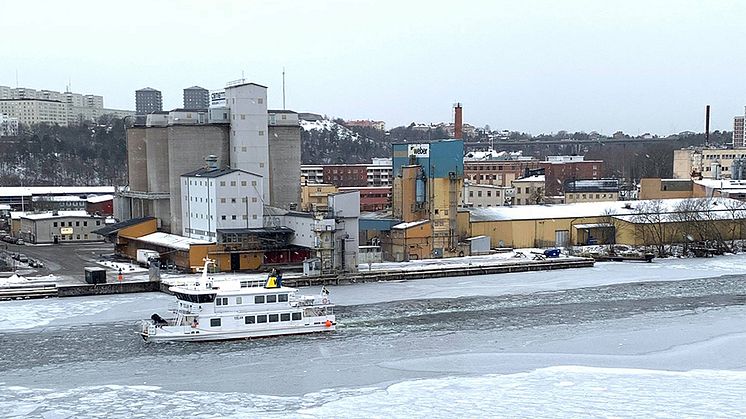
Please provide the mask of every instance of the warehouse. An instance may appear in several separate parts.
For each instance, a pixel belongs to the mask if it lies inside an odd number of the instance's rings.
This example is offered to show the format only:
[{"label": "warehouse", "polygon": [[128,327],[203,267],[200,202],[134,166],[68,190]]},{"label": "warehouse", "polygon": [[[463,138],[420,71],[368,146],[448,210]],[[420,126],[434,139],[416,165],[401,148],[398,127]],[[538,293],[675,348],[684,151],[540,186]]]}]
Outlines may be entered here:
[{"label": "warehouse", "polygon": [[521,248],[530,247],[565,247],[569,245],[604,244],[615,243],[631,245],[650,244],[652,234],[647,226],[656,225],[667,242],[681,241],[687,235],[694,236],[698,240],[708,240],[716,237],[705,237],[701,233],[708,232],[720,239],[743,238],[746,234],[742,225],[746,225],[746,208],[742,202],[726,198],[707,199],[703,198],[682,199],[598,202],[555,205],[539,205],[512,207],[470,208],[468,227],[460,221],[459,234],[466,237],[484,235],[490,237],[493,246]]}]

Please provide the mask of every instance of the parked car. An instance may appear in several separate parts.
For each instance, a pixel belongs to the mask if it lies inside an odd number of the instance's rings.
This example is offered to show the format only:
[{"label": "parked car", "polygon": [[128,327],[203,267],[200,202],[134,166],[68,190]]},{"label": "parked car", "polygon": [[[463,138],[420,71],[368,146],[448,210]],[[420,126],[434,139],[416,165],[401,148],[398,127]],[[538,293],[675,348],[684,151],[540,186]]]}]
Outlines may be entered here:
[{"label": "parked car", "polygon": [[19,254],[18,257],[18,261],[21,262],[25,263],[29,262],[29,258],[24,254]]},{"label": "parked car", "polygon": [[19,238],[19,239],[16,240],[15,244],[20,245],[25,245],[25,241],[24,240]]}]

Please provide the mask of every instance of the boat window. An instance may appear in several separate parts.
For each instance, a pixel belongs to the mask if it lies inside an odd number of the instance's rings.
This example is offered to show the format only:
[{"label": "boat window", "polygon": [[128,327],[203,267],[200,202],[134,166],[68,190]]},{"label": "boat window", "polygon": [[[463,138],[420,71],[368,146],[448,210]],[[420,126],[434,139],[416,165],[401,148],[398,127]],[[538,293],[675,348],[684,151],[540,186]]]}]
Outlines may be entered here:
[{"label": "boat window", "polygon": [[265,299],[263,295],[257,295],[259,296],[255,296],[255,304],[263,304],[265,301]]},{"label": "boat window", "polygon": [[199,303],[210,303],[215,301],[216,294],[188,294],[175,292],[174,294],[178,299],[186,302]]},{"label": "boat window", "polygon": [[210,321],[210,326],[213,327],[220,327],[221,325],[221,319],[219,318],[212,318]]},{"label": "boat window", "polygon": [[278,297],[278,302],[287,302],[288,300],[288,294],[279,294]]},{"label": "boat window", "polygon": [[282,313],[280,316],[280,320],[283,321],[290,321],[290,313]]},{"label": "boat window", "polygon": [[228,305],[228,298],[226,297],[221,297],[223,298],[218,298],[215,300],[215,304],[218,306],[224,305]]},{"label": "boat window", "polygon": [[256,318],[256,322],[259,323],[266,323],[267,321],[267,315],[257,315]]},{"label": "boat window", "polygon": [[255,320],[255,316],[251,315],[253,316],[246,316],[245,319],[245,324],[254,324],[256,319]]},{"label": "boat window", "polygon": [[236,297],[236,304],[242,304],[242,297]]},{"label": "boat window", "polygon": [[269,303],[275,303],[277,300],[277,295],[271,294],[273,295],[267,295],[266,298],[266,302]]},{"label": "boat window", "polygon": [[293,313],[292,314],[292,320],[301,320],[302,316],[303,315],[299,312],[295,312]]},{"label": "boat window", "polygon": [[279,314],[270,314],[269,317],[269,322],[278,322],[279,320]]}]

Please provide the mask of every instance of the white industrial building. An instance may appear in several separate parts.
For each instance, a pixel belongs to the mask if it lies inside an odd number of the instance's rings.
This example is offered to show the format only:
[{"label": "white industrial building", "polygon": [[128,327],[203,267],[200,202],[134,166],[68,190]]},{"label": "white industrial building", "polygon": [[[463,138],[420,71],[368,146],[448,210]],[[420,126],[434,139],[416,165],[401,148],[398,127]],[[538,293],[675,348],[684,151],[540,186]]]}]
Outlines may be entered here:
[{"label": "white industrial building", "polygon": [[181,175],[183,223],[183,235],[194,239],[220,241],[217,236],[218,230],[262,228],[263,224],[263,179],[260,175],[239,169],[229,168],[220,169],[216,165],[216,157],[208,167]]},{"label": "white industrial building", "polygon": [[262,175],[264,202],[270,203],[269,166],[268,117],[267,104],[267,87],[252,83],[244,83],[242,79],[240,84],[229,84],[225,89],[226,106],[230,109],[231,118],[230,125],[230,157],[231,167]]}]

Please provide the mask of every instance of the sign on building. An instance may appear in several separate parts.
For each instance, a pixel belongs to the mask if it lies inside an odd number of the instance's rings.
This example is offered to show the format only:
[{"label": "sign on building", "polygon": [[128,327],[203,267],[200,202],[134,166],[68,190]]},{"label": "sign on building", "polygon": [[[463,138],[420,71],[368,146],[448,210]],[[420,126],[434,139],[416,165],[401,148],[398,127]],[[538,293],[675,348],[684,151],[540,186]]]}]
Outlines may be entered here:
[{"label": "sign on building", "polygon": [[60,234],[63,235],[72,235],[73,233],[73,228],[69,227],[64,227],[60,229]]},{"label": "sign on building", "polygon": [[213,107],[226,106],[225,90],[217,90],[215,91],[210,91],[210,106]]},{"label": "sign on building", "polygon": [[408,156],[414,156],[418,158],[425,158],[429,157],[430,148],[430,144],[408,144]]}]

